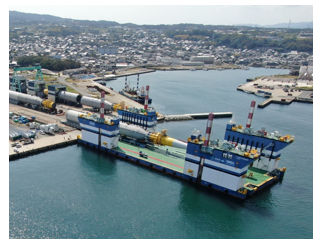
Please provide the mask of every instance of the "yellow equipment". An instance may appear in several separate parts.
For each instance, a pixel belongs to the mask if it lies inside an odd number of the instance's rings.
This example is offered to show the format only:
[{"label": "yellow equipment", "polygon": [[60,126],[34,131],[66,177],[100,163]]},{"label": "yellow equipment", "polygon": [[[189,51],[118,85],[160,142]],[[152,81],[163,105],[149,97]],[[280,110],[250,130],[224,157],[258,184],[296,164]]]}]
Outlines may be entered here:
[{"label": "yellow equipment", "polygon": [[43,107],[47,108],[48,109],[56,108],[55,107],[55,102],[48,100],[44,100],[42,103]]},{"label": "yellow equipment", "polygon": [[187,143],[185,143],[176,139],[172,138],[167,135],[167,130],[165,129],[160,132],[157,132],[151,133],[149,137],[150,141],[154,143],[155,144],[169,146],[176,147],[184,149],[186,149],[187,145]]},{"label": "yellow equipment", "polygon": [[116,111],[119,109],[119,110],[123,110],[125,107],[125,102],[123,101],[118,104],[115,104],[112,106],[115,112]]}]

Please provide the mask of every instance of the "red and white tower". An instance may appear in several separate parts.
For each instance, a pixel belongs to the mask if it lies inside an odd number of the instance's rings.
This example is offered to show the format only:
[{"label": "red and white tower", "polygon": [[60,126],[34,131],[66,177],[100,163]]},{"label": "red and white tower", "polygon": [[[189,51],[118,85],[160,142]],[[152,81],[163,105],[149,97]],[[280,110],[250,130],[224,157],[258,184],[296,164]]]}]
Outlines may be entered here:
[{"label": "red and white tower", "polygon": [[149,85],[147,85],[146,88],[146,92],[144,105],[144,109],[147,110],[148,106],[149,96]]},{"label": "red and white tower", "polygon": [[105,92],[103,91],[101,91],[101,96],[100,111],[100,118],[103,122],[104,118],[104,108],[105,104],[104,106],[105,96]]},{"label": "red and white tower", "polygon": [[150,88],[148,84],[146,87],[146,94],[148,97],[149,99],[149,88]]},{"label": "red and white tower", "polygon": [[251,104],[248,117],[247,121],[246,128],[250,128],[251,126],[251,124],[253,116],[256,103],[256,102],[254,99],[251,103]]},{"label": "red and white tower", "polygon": [[148,106],[148,95],[145,95],[144,109],[147,110]]},{"label": "red and white tower", "polygon": [[205,137],[204,146],[208,146],[210,138],[212,126],[213,121],[214,117],[214,114],[212,113],[210,113],[208,117],[207,125],[206,130]]}]

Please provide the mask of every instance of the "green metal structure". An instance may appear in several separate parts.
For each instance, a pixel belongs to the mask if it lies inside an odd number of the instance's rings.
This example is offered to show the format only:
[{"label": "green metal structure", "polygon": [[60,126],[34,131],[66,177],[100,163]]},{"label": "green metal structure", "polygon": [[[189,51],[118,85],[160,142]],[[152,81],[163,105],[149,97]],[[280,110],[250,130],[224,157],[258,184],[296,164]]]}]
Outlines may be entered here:
[{"label": "green metal structure", "polygon": [[21,86],[20,79],[18,73],[18,71],[22,71],[37,70],[36,79],[36,80],[41,79],[39,80],[43,81],[43,77],[41,69],[41,66],[38,64],[35,65],[31,67],[24,67],[16,66],[14,69],[13,81],[11,86],[11,90],[16,91],[21,92]]}]

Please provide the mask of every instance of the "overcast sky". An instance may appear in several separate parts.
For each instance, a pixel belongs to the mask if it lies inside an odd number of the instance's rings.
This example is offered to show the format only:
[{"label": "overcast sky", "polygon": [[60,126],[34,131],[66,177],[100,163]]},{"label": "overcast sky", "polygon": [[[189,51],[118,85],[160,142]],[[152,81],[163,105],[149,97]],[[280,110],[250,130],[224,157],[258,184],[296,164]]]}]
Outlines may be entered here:
[{"label": "overcast sky", "polygon": [[[117,1],[117,4],[124,4],[122,5],[108,5],[109,1],[86,1],[96,5],[80,5],[82,2],[78,5],[66,5],[69,1],[50,1],[50,4],[58,4],[56,5],[43,5],[45,1],[30,1],[13,1],[14,5],[9,5],[9,10],[14,10],[27,13],[47,14],[65,18],[84,20],[99,20],[114,21],[120,23],[149,24],[170,24],[189,23],[219,25],[228,25],[247,24],[268,25],[282,23],[310,22],[313,21],[313,1],[300,1],[299,3],[303,3],[308,5],[277,5],[277,3],[286,4],[290,1],[265,1],[267,3],[276,5],[255,5],[259,1],[242,1],[242,3],[247,5],[210,5],[218,2],[216,1],[179,1],[175,0],[170,1],[166,0],[158,1],[159,5],[150,5],[152,1],[143,1],[139,0],[131,1]],[[192,2],[196,2],[199,5],[185,5]],[[34,5],[21,5],[26,2]],[[293,0],[291,4],[299,4]],[[228,3],[233,3],[233,1],[228,1]],[[116,4],[116,1],[111,2]]]}]

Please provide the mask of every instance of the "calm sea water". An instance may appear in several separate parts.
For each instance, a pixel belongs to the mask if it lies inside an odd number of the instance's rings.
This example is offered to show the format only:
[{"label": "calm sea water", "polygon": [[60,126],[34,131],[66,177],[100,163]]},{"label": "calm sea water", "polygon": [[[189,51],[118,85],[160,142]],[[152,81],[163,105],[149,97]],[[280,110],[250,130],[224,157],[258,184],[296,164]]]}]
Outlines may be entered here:
[{"label": "calm sea water", "polygon": [[[288,168],[283,181],[253,197],[245,201],[240,201],[227,196],[194,186],[187,182],[150,170],[79,145],[75,145],[9,162],[9,238],[39,239],[44,238],[60,239],[64,238],[73,239],[83,238],[94,239],[241,239],[313,239],[313,104],[293,103],[287,106],[273,104],[263,109],[255,109],[252,127],[259,129],[264,126],[268,132],[277,131],[296,136],[295,142],[283,151],[280,165]],[[245,125],[251,100],[256,100],[257,104],[265,99],[238,91],[236,87],[248,78],[265,75],[288,74],[288,70],[264,69],[254,69],[248,70],[208,71],[185,71],[157,72],[140,75],[140,86],[150,84],[150,96],[157,111],[164,114],[174,114],[230,111],[234,113],[236,123]],[[195,128],[205,133],[206,119],[181,122],[170,122],[159,124],[155,130],[167,129],[170,136],[185,140]],[[212,138],[223,139],[224,129],[229,119],[214,119],[212,134]],[[124,77],[106,84],[119,91],[124,85]],[[128,77],[132,87],[136,86],[137,76]]]}]

